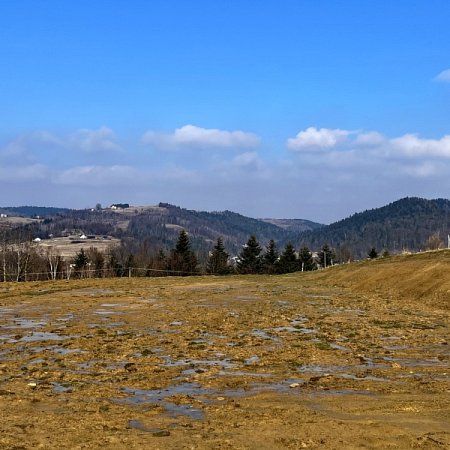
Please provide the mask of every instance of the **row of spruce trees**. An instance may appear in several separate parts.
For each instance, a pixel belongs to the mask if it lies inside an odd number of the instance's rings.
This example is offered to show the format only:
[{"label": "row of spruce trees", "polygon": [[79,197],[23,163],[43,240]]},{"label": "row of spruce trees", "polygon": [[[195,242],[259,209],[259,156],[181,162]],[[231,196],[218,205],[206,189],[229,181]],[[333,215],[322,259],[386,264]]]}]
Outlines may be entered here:
[{"label": "row of spruce trees", "polygon": [[[288,243],[281,253],[277,248],[275,241],[271,239],[264,251],[255,236],[251,236],[243,247],[234,264],[231,263],[229,254],[224,247],[223,240],[219,237],[207,260],[206,272],[210,274],[224,275],[233,273],[248,274],[276,274],[315,270],[317,266],[310,251],[307,247],[302,247],[297,253],[292,243]],[[199,273],[197,260],[191,248],[188,235],[183,229],[179,236],[176,246],[170,253],[166,266],[168,271],[185,275]],[[325,267],[333,264],[334,254],[326,244],[319,253],[318,265]]]}]

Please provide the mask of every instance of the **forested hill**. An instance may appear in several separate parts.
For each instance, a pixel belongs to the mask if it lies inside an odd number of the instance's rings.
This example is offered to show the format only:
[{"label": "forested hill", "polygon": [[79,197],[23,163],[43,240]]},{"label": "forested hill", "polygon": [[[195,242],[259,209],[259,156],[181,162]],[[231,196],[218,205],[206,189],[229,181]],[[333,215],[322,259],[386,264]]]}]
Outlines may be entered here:
[{"label": "forested hill", "polygon": [[[160,211],[149,210],[130,217],[126,231],[126,235],[137,240],[146,239],[152,241],[156,236],[163,242],[169,242],[175,239],[181,229],[188,230],[196,249],[210,249],[218,237],[222,237],[228,250],[235,254],[239,252],[242,246],[248,239],[250,235],[255,235],[263,246],[271,239],[275,240],[281,245],[285,245],[289,240],[296,241],[299,232],[261,220],[247,217],[230,211],[214,212],[194,211],[167,204],[160,204]],[[310,229],[322,225],[311,222],[303,226]]]},{"label": "forested hill", "polygon": [[300,235],[300,244],[315,249],[326,243],[335,248],[340,259],[359,258],[366,256],[370,248],[374,247],[379,251],[399,252],[403,250],[419,251],[430,245],[429,238],[433,235],[438,235],[443,244],[450,231],[450,201],[445,199],[426,200],[421,198],[407,197],[380,208],[368,210],[353,215],[345,219],[315,230],[305,232]]},{"label": "forested hill", "polygon": [[280,247],[290,241],[294,242],[298,240],[298,227],[309,229],[322,225],[298,219],[282,226],[229,211],[216,212],[195,211],[164,203],[154,206],[132,206],[109,208],[99,208],[79,210],[61,210],[57,208],[38,208],[34,207],[4,208],[8,215],[25,215],[40,216],[43,220],[24,225],[25,231],[34,238],[46,239],[50,236],[57,237],[73,234],[106,235],[121,239],[129,251],[136,252],[144,242],[153,252],[161,248],[167,250],[173,247],[182,229],[188,231],[194,251],[206,253],[213,247],[218,237],[222,237],[228,251],[232,254],[237,254],[251,235],[255,235],[263,247],[271,239],[275,239]]}]

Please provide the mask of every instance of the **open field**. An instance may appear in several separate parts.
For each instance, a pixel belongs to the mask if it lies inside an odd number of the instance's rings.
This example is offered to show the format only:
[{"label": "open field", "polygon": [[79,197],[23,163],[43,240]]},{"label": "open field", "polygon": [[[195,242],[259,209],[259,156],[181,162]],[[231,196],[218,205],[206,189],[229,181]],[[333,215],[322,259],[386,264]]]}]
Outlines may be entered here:
[{"label": "open field", "polygon": [[75,257],[77,253],[79,253],[81,249],[87,250],[91,247],[94,247],[101,252],[107,253],[110,248],[116,245],[120,244],[120,240],[115,238],[109,237],[106,239],[101,238],[81,240],[75,240],[71,238],[61,237],[49,239],[43,240],[36,244],[40,248],[44,250],[49,249],[56,252],[64,258],[67,259]]},{"label": "open field", "polygon": [[95,279],[38,283],[0,284],[0,449],[106,448],[117,449],[362,449],[450,448],[450,252],[445,251],[342,266],[315,273],[268,276],[213,277],[142,279]]}]

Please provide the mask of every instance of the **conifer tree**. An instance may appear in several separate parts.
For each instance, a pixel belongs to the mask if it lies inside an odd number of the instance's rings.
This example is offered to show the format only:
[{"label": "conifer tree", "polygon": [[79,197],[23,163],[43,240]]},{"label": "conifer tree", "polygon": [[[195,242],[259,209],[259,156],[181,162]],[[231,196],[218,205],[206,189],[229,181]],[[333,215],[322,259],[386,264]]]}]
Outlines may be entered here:
[{"label": "conifer tree", "polygon": [[74,261],[75,269],[77,270],[81,270],[86,269],[89,259],[85,252],[83,248],[76,254]]},{"label": "conifer tree", "polygon": [[262,257],[263,269],[265,273],[272,274],[278,272],[278,265],[279,253],[276,247],[275,241],[273,239],[269,241],[266,250]]},{"label": "conifer tree", "polygon": [[229,254],[225,250],[222,239],[223,238],[219,237],[216,244],[213,249],[208,259],[207,264],[207,272],[211,274],[223,275],[231,273],[231,268],[228,264],[228,260]]},{"label": "conifer tree", "polygon": [[299,254],[299,260],[300,270],[305,271],[310,271],[315,269],[315,264],[311,253],[308,247],[305,246],[300,249]]},{"label": "conifer tree", "polygon": [[197,265],[198,265],[197,259],[191,249],[190,241],[188,235],[185,230],[182,230],[178,238],[175,249],[172,250],[168,265],[169,270],[176,272],[179,272],[178,275],[190,275],[198,271]]},{"label": "conifer tree", "polygon": [[299,264],[296,253],[295,254],[295,249],[290,241],[285,247],[285,248],[280,256],[279,266],[282,273],[289,273],[294,272],[299,270]]},{"label": "conifer tree", "polygon": [[83,248],[76,254],[76,255],[73,261],[74,267],[79,277],[85,277],[86,275],[86,271],[89,261],[89,259],[85,252]]},{"label": "conifer tree", "polygon": [[378,253],[374,247],[372,248],[371,249],[368,254],[368,258],[370,259],[374,259],[378,258]]},{"label": "conifer tree", "polygon": [[239,255],[239,260],[237,266],[239,273],[246,274],[252,274],[261,273],[262,269],[262,259],[260,255],[262,250],[255,236],[251,236],[242,250]]}]

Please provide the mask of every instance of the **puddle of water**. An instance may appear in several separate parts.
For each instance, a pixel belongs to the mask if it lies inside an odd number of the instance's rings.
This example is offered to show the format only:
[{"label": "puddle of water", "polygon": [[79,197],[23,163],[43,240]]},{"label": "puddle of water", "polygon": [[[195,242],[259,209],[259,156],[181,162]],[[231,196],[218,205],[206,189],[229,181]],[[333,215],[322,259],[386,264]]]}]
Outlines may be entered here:
[{"label": "puddle of water", "polygon": [[242,397],[256,394],[260,392],[266,391],[287,392],[291,390],[290,384],[302,385],[305,381],[301,379],[287,379],[277,383],[255,383],[242,388],[221,390],[206,388],[194,383],[184,383],[167,387],[163,389],[147,390],[123,387],[121,391],[130,395],[130,397],[118,399],[113,399],[114,402],[125,404],[141,405],[150,403],[162,406],[168,415],[173,416],[185,415],[195,420],[200,420],[204,418],[204,412],[196,408],[189,404],[184,404],[178,405],[167,400],[170,397],[178,395],[193,397],[198,401],[205,403],[210,403],[211,399],[209,397],[218,395],[228,397]]},{"label": "puddle of water", "polygon": [[0,341],[14,341],[12,340],[13,336],[11,335],[0,335]]},{"label": "puddle of water", "polygon": [[391,380],[384,378],[369,375],[362,377],[358,377],[355,375],[345,373],[340,375],[341,378],[348,379],[356,381],[368,381],[387,382],[392,382]]},{"label": "puddle of water", "polygon": [[234,299],[241,301],[253,301],[258,299],[258,297],[257,296],[249,295],[239,295],[234,297],[236,298]]},{"label": "puddle of water", "polygon": [[209,389],[203,388],[199,385],[190,383],[185,383],[176,385],[163,389],[148,390],[129,388],[125,387],[120,390],[125,393],[132,395],[124,399],[116,399],[115,401],[119,403],[138,405],[151,403],[162,406],[167,414],[174,417],[182,415],[187,416],[195,420],[202,420],[204,417],[204,412],[200,409],[195,408],[189,404],[184,404],[178,405],[172,402],[165,400],[169,397],[178,395],[193,396],[202,396],[212,393]]},{"label": "puddle of water", "polygon": [[302,317],[297,317],[289,322],[293,326],[303,325],[305,323],[309,321],[309,319],[305,317],[301,316]]},{"label": "puddle of water", "polygon": [[70,338],[65,336],[61,336],[55,333],[49,332],[34,332],[30,335],[22,337],[19,341],[26,342],[35,342],[51,340],[56,341],[64,340]]},{"label": "puddle of water", "polygon": [[66,383],[51,382],[52,386],[54,387],[52,388],[53,392],[58,393],[71,393],[73,390],[72,386],[70,384]]},{"label": "puddle of water", "polygon": [[296,330],[304,334],[314,334],[318,332],[316,329],[312,328],[299,328]]},{"label": "puddle of water", "polygon": [[395,362],[405,367],[448,367],[448,363],[442,361],[437,358],[404,358],[384,357],[383,360],[390,362]]},{"label": "puddle of water", "polygon": [[335,343],[329,343],[330,347],[336,350],[338,350],[346,352],[351,352],[351,349],[348,348],[339,344]]},{"label": "puddle of water", "polygon": [[45,347],[34,347],[29,350],[35,353],[46,351],[52,352],[57,354],[64,355],[75,353],[86,353],[86,352],[80,349],[72,349],[66,348],[59,346],[49,346]]},{"label": "puddle of water", "polygon": [[173,360],[169,357],[164,357],[165,363],[162,365],[165,367],[174,367],[185,366],[189,365],[193,370],[197,366],[207,366],[211,367],[211,366],[223,368],[234,368],[239,366],[229,360],[231,359],[217,360],[195,360],[189,359]]},{"label": "puddle of water", "polygon": [[255,355],[246,359],[244,362],[245,365],[251,365],[259,362],[260,360],[260,358],[256,355]]},{"label": "puddle of water", "polygon": [[35,359],[29,362],[28,365],[42,364],[43,363],[48,362],[44,359],[42,358],[38,358],[36,359]]},{"label": "puddle of water", "polygon": [[94,314],[101,315],[108,315],[121,314],[121,312],[108,310],[104,309],[99,309],[94,311]]},{"label": "puddle of water", "polygon": [[302,332],[303,329],[294,327],[285,326],[283,327],[277,327],[272,329],[273,331],[278,332]]},{"label": "puddle of water", "polygon": [[75,318],[74,314],[70,313],[69,313],[55,320],[62,322],[67,322],[73,320]]},{"label": "puddle of water", "polygon": [[138,420],[129,420],[127,425],[131,428],[150,433],[155,434],[160,434],[164,432],[164,430],[159,428],[149,428],[144,425]]},{"label": "puddle of water", "polygon": [[412,347],[405,345],[392,345],[390,346],[383,346],[384,349],[393,351],[398,350],[408,350],[412,348]]},{"label": "puddle of water", "polygon": [[253,336],[259,337],[265,340],[270,340],[276,342],[280,341],[279,340],[278,338],[273,336],[269,335],[267,331],[261,330],[253,330],[251,334]]},{"label": "puddle of water", "polygon": [[168,325],[175,326],[179,326],[183,325],[183,322],[181,321],[174,321],[172,322]]},{"label": "puddle of water", "polygon": [[243,371],[219,371],[218,375],[221,376],[240,376],[257,377],[261,377],[261,378],[274,376],[270,373],[245,372]]},{"label": "puddle of water", "polygon": [[3,328],[8,329],[14,329],[18,328],[27,329],[39,328],[47,325],[47,321],[37,321],[26,319],[21,319],[23,318],[17,319],[18,318],[14,319],[14,324],[3,327]]}]

